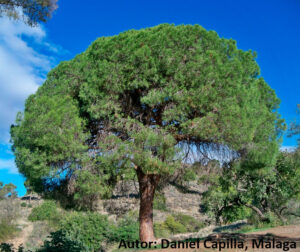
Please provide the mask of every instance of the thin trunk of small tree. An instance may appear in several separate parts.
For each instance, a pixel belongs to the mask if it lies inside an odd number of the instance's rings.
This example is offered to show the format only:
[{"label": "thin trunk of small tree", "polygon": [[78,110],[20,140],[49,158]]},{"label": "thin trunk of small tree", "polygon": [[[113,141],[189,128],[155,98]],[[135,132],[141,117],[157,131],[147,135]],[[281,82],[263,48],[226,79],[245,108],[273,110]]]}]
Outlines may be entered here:
[{"label": "thin trunk of small tree", "polygon": [[153,202],[155,190],[158,183],[160,179],[160,175],[152,174],[146,174],[139,168],[136,169],[139,184],[140,202],[140,209],[139,213],[140,229],[139,233],[140,237],[140,240],[145,242],[154,241],[155,239],[153,225]]}]

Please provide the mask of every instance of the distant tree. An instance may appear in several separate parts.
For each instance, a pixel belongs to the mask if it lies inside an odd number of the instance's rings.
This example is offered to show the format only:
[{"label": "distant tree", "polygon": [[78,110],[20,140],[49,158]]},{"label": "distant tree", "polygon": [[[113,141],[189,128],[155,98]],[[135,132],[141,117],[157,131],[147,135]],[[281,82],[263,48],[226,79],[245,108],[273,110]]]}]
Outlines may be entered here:
[{"label": "distant tree", "polygon": [[[290,136],[300,135],[300,126],[299,122],[298,125],[296,122],[292,122],[289,129],[289,136],[292,137]],[[300,116],[300,104],[297,105],[298,109],[297,112]],[[300,138],[298,138],[298,146],[300,149]]]},{"label": "distant tree", "polygon": [[15,19],[19,19],[23,18],[24,22],[31,26],[35,25],[39,22],[46,22],[48,18],[52,16],[53,11],[57,8],[57,3],[56,5],[57,0],[0,0],[0,16],[3,14]]},{"label": "distant tree", "polygon": [[0,200],[3,199],[4,199],[9,196],[13,198],[17,196],[16,187],[14,184],[10,183],[5,185],[1,182],[0,183]]},{"label": "distant tree", "polygon": [[177,26],[165,24],[137,31],[131,30],[112,37],[100,37],[86,51],[70,61],[62,63],[48,74],[48,78],[35,94],[30,96],[26,101],[24,114],[19,113],[15,124],[11,129],[12,142],[18,168],[27,178],[30,184],[39,190],[65,187],[80,199],[109,196],[113,187],[118,180],[137,176],[140,194],[140,240],[145,241],[155,240],[153,229],[153,200],[155,191],[161,178],[172,174],[180,167],[190,151],[204,149],[214,153],[225,146],[241,156],[254,152],[262,159],[272,160],[272,156],[278,147],[277,141],[278,133],[283,128],[282,121],[276,111],[279,101],[274,92],[259,75],[259,68],[255,60],[255,52],[238,50],[235,41],[221,38],[213,31],[207,31],[199,25],[185,25]]},{"label": "distant tree", "polygon": [[14,184],[10,183],[5,185],[1,182],[0,183],[0,224],[5,222],[5,223],[10,225],[14,221],[15,221],[19,213],[19,202],[15,201],[15,199],[17,196],[16,187]]}]

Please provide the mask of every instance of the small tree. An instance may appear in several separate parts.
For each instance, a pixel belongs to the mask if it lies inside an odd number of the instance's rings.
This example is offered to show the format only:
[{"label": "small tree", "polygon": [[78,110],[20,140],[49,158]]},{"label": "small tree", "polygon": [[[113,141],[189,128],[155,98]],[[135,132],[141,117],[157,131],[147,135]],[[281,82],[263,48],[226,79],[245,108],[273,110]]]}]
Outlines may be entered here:
[{"label": "small tree", "polygon": [[48,78],[36,93],[27,99],[24,114],[18,114],[16,124],[12,126],[11,131],[14,151],[18,168],[35,188],[42,190],[50,186],[66,186],[74,195],[109,196],[112,188],[119,179],[132,177],[136,174],[139,183],[140,197],[140,240],[149,241],[154,239],[153,226],[153,199],[156,188],[162,176],[168,176],[181,166],[183,157],[187,157],[188,150],[203,150],[214,151],[225,146],[239,155],[244,155],[249,150],[258,148],[262,153],[277,146],[277,134],[282,122],[275,111],[279,102],[274,92],[259,75],[259,68],[255,61],[255,52],[238,50],[235,41],[221,38],[213,31],[207,31],[199,25],[185,25],[177,26],[165,24],[139,31],[133,30],[111,37],[100,37],[85,52],[68,62],[63,62],[48,74]]},{"label": "small tree", "polygon": [[297,215],[296,211],[290,211],[287,206],[289,202],[299,200],[300,194],[300,187],[298,182],[300,173],[300,160],[298,151],[292,152],[281,152],[276,155],[276,162],[272,165],[271,161],[264,163],[253,162],[251,159],[238,160],[225,166],[222,173],[218,178],[217,183],[213,184],[204,195],[203,200],[207,213],[214,217],[219,224],[221,219],[225,221],[231,221],[231,213],[235,212],[234,220],[242,219],[249,216],[249,209],[257,216],[260,221],[266,222],[270,221],[268,214],[271,213],[275,214],[279,219],[283,220],[283,214]]},{"label": "small tree", "polygon": [[12,183],[6,184],[4,185],[0,180],[0,200],[6,199],[8,197],[13,198],[17,197],[16,186],[13,184]]},{"label": "small tree", "polygon": [[11,223],[15,220],[19,213],[19,202],[18,202],[14,200],[17,196],[16,187],[14,184],[10,183],[5,185],[4,186],[2,182],[0,182],[0,224],[5,223],[11,225]]}]

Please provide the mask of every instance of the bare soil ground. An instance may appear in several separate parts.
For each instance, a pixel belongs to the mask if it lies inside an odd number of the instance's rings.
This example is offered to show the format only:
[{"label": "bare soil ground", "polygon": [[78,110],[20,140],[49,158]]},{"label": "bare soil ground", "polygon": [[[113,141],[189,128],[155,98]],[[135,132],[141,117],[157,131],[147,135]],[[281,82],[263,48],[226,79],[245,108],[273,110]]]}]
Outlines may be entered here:
[{"label": "bare soil ground", "polygon": [[18,223],[18,224],[22,230],[20,232],[16,237],[12,239],[7,241],[6,243],[11,244],[13,244],[13,246],[16,250],[20,245],[25,245],[26,241],[27,241],[30,234],[32,233],[33,229],[33,223],[29,221],[22,219],[20,219]]},{"label": "bare soil ground", "polygon": [[[200,243],[200,249],[193,249],[189,248],[187,249],[179,248],[175,249],[175,248],[156,249],[150,251],[163,252],[172,252],[177,251],[192,252],[196,251],[207,252],[219,251],[226,252],[238,252],[242,251],[257,252],[274,252],[287,251],[300,252],[300,225],[290,225],[288,226],[281,226],[269,229],[262,231],[253,232],[245,234],[238,234],[220,233],[209,236],[213,241],[225,241],[236,238],[237,240],[240,239],[244,241],[244,249],[233,248],[231,249],[222,249],[204,248],[203,242]],[[276,242],[280,241],[282,244],[282,248],[274,248],[272,244],[270,249],[267,246],[264,242],[264,248],[253,248],[253,240],[259,241],[261,239],[268,240],[272,242],[274,238]],[[283,243],[290,243],[284,251],[283,247]],[[296,242],[296,248],[291,248],[291,243]],[[212,243],[209,242],[206,244],[211,247]]]},{"label": "bare soil ground", "polygon": [[300,225],[291,225],[287,226],[280,226],[272,228],[262,231],[253,232],[250,234],[267,234],[269,233],[274,234],[278,236],[288,237],[293,238],[300,238]]}]

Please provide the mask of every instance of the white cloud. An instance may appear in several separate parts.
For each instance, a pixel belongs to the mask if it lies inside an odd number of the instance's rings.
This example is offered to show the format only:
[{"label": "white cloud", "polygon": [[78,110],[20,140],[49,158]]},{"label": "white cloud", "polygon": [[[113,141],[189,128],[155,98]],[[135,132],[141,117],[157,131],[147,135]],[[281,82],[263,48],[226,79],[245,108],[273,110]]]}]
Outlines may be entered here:
[{"label": "white cloud", "polygon": [[35,92],[40,84],[44,81],[45,75],[51,68],[53,65],[53,57],[40,53],[38,49],[43,49],[53,53],[57,52],[60,48],[46,41],[46,33],[42,26],[34,27],[30,27],[19,21],[15,21],[11,20],[6,17],[1,17],[0,20],[0,143],[8,143],[9,139],[9,127],[14,121],[17,112],[23,109],[25,99],[31,94]]},{"label": "white cloud", "polygon": [[280,147],[280,150],[286,152],[291,152],[295,151],[297,147],[293,146],[284,146]]},{"label": "white cloud", "polygon": [[10,172],[8,173],[14,174],[18,174],[18,170],[15,164],[14,159],[0,159],[0,170],[5,169],[6,169]]},{"label": "white cloud", "polygon": [[30,94],[34,93],[43,82],[48,71],[54,66],[55,62],[53,55],[58,56],[58,54],[67,53],[62,48],[47,41],[45,29],[41,26],[33,27],[26,26],[22,21],[15,21],[5,17],[1,17],[0,20],[0,148],[0,171],[6,169],[12,174],[18,174],[18,170],[15,164],[13,156],[9,151],[10,147],[9,142],[10,137],[9,132],[10,125],[14,122],[17,112],[23,110],[25,100]]}]

